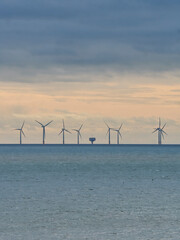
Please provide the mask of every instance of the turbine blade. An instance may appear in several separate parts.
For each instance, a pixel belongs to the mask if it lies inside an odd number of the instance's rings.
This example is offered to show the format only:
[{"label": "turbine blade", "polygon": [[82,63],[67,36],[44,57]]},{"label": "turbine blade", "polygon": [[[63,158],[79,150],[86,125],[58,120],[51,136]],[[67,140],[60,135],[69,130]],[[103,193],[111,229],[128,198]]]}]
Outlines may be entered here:
[{"label": "turbine blade", "polygon": [[119,130],[112,128],[110,128],[111,130],[119,132],[117,131]]},{"label": "turbine blade", "polygon": [[151,133],[155,133],[158,129],[156,129]]},{"label": "turbine blade", "polygon": [[119,132],[121,129],[123,124],[123,122],[119,128]]},{"label": "turbine blade", "polygon": [[163,129],[162,131],[163,133],[167,135],[168,135]]},{"label": "turbine blade", "polygon": [[108,128],[109,128],[108,124],[104,121],[104,122]]},{"label": "turbine blade", "polygon": [[63,130],[67,132],[71,134],[73,134],[71,132],[66,129]]},{"label": "turbine blade", "polygon": [[65,129],[65,126],[64,119],[62,120],[63,124],[63,128]]},{"label": "turbine blade", "polygon": [[166,122],[162,128],[162,131],[166,125]]},{"label": "turbine blade", "polygon": [[49,125],[49,124],[53,122],[53,120],[50,121],[50,122],[45,125],[45,127]]},{"label": "turbine blade", "polygon": [[82,124],[79,129],[79,132],[83,126],[83,124]]},{"label": "turbine blade", "polygon": [[42,127],[43,125],[43,124],[36,120],[35,121],[41,125]]},{"label": "turbine blade", "polygon": [[120,132],[118,132],[121,138],[122,140],[122,136]]},{"label": "turbine blade", "polygon": [[60,135],[63,131],[64,130],[61,130],[58,135]]},{"label": "turbine blade", "polygon": [[26,137],[24,131],[22,129],[21,131],[24,136],[25,137]]},{"label": "turbine blade", "polygon": [[25,121],[24,121],[22,125],[21,129],[23,129]]},{"label": "turbine blade", "polygon": [[107,136],[110,130],[109,128],[106,134],[106,136]]},{"label": "turbine blade", "polygon": [[78,132],[78,130],[76,129],[72,129],[72,131],[74,131]]},{"label": "turbine blade", "polygon": [[80,138],[82,138],[82,136],[80,132],[79,133]]}]

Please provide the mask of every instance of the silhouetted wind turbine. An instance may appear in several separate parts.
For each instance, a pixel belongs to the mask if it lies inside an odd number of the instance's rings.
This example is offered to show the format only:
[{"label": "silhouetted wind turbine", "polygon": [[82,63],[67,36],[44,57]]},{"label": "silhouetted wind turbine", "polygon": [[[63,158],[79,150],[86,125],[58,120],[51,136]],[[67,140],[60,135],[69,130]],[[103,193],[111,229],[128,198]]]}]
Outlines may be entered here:
[{"label": "silhouetted wind turbine", "polygon": [[158,144],[161,144],[162,143],[161,136],[163,137],[164,140],[164,134],[166,134],[167,136],[167,134],[163,129],[165,128],[166,124],[167,123],[164,124],[162,128],[161,127],[161,120],[159,117],[159,127],[158,128],[154,128],[154,131],[151,133],[156,133],[154,132],[158,131]]},{"label": "silhouetted wind turbine", "polygon": [[22,128],[16,129],[15,130],[19,131],[20,135],[20,144],[22,144],[22,134],[23,134],[25,138],[25,135],[23,131],[23,129],[25,121],[24,121],[21,127]]},{"label": "silhouetted wind turbine", "polygon": [[108,130],[106,134],[107,135],[108,133],[109,137],[109,144],[111,144],[110,133],[111,130],[113,130],[113,128],[110,128],[106,122],[104,122],[108,128]]},{"label": "silhouetted wind turbine", "polygon": [[53,123],[53,120],[49,122],[45,125],[44,125],[38,121],[36,119],[35,121],[39,124],[40,124],[43,129],[43,144],[45,144],[45,127],[49,125],[52,121]]},{"label": "silhouetted wind turbine", "polygon": [[117,132],[117,144],[119,144],[119,136],[120,136],[122,140],[122,136],[120,131],[122,127],[123,124],[120,124],[122,125],[118,128],[120,129],[112,129]]},{"label": "silhouetted wind turbine", "polygon": [[65,128],[64,119],[63,121],[63,127],[61,131],[58,135],[60,135],[62,132],[63,136],[63,144],[65,144],[65,132],[67,132],[71,134],[72,133]]},{"label": "silhouetted wind turbine", "polygon": [[84,124],[82,124],[79,129],[72,129],[72,130],[77,132],[77,144],[79,144],[79,137],[83,138],[82,137],[80,132],[83,125]]}]

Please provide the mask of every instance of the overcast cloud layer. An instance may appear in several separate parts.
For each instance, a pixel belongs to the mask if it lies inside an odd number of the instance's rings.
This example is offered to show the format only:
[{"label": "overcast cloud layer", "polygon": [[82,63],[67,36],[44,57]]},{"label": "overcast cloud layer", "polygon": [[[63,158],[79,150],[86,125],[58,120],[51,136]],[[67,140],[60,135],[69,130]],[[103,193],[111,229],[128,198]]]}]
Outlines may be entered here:
[{"label": "overcast cloud layer", "polygon": [[110,69],[115,68],[121,71],[150,71],[154,72],[168,70],[172,71],[178,68],[180,63],[180,2],[176,0],[151,0],[147,1],[141,0],[98,0],[94,1],[86,0],[34,0],[30,1],[18,0],[0,0],[0,68],[14,67],[31,69],[58,68],[63,67],[67,69],[84,67],[86,68],[102,68]]}]

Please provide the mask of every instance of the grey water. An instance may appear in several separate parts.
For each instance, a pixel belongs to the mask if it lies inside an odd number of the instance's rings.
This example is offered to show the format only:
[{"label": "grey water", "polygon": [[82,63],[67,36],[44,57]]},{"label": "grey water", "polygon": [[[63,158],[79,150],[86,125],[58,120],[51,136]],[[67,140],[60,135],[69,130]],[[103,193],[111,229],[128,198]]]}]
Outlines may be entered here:
[{"label": "grey water", "polygon": [[118,147],[110,146],[57,146],[53,145],[41,146],[24,146],[0,145],[0,240],[55,240],[59,239],[76,240],[111,240],[115,239],[140,240],[180,239],[180,146],[122,146]]}]

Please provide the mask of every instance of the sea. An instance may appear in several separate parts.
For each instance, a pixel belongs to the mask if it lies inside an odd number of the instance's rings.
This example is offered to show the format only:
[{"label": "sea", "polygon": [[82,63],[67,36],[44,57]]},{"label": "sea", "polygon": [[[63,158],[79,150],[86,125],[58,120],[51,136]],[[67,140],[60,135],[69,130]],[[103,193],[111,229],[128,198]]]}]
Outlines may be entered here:
[{"label": "sea", "polygon": [[0,240],[116,240],[176,240],[180,239],[180,145],[110,145],[33,145],[0,145]]}]

